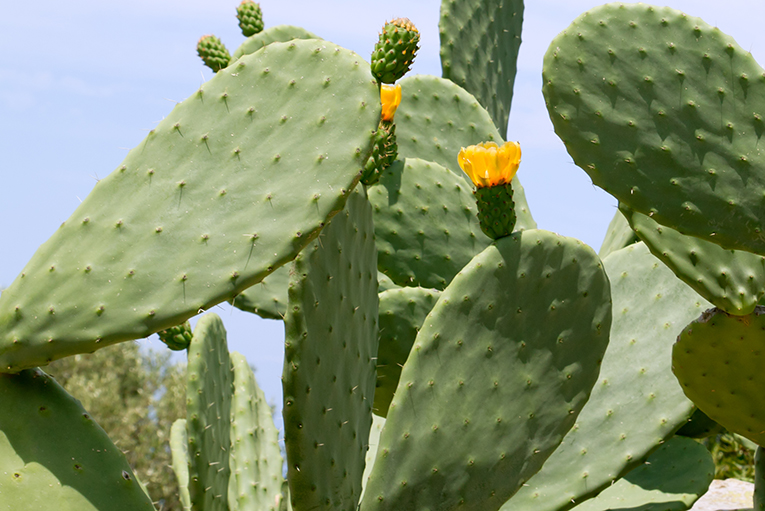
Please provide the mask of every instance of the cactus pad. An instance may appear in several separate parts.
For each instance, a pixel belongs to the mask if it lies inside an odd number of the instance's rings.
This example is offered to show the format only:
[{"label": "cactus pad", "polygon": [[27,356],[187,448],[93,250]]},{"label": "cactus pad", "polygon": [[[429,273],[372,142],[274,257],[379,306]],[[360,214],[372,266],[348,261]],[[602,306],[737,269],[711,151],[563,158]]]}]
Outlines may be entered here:
[{"label": "cactus pad", "polygon": [[685,393],[704,413],[730,431],[741,435],[760,445],[765,444],[765,395],[762,391],[765,386],[765,373],[762,369],[765,365],[765,307],[757,306],[752,314],[745,316],[732,316],[717,308],[708,310],[686,327],[678,337],[672,352],[673,370]]},{"label": "cactus pad", "polygon": [[232,61],[235,61],[245,55],[249,55],[274,42],[288,42],[297,39],[321,39],[319,36],[302,28],[290,25],[279,25],[266,29],[259,33],[249,37],[235,51],[232,56]]},{"label": "cactus pad", "polygon": [[380,183],[367,190],[374,210],[375,234],[378,250],[378,268],[400,286],[417,286],[442,290],[472,257],[488,246],[491,241],[482,234],[478,221],[476,205],[469,185],[459,176],[435,163],[408,158],[403,161],[397,161],[382,173]]},{"label": "cactus pad", "polygon": [[[400,82],[402,89],[402,101],[396,112],[397,140],[399,159],[418,158],[438,164],[461,176],[471,188],[473,184],[459,166],[457,156],[461,148],[491,140],[502,145],[502,139],[489,114],[472,95],[452,82],[438,77],[417,75],[405,78]],[[517,220],[517,230],[537,228],[530,213],[523,188],[516,176],[512,182]]]},{"label": "cactus pad", "polygon": [[287,302],[287,292],[292,265],[288,264],[281,267],[257,284],[246,289],[232,300],[232,304],[241,310],[256,314],[265,319],[282,320],[286,314]]},{"label": "cactus pad", "polygon": [[285,443],[290,497],[294,511],[332,509],[355,510],[359,499],[372,415],[378,333],[378,303],[376,257],[371,207],[359,187],[349,197],[345,210],[334,217],[314,244],[302,252],[295,261],[289,291],[288,313],[285,319],[285,357],[283,377]]},{"label": "cactus pad", "polygon": [[416,287],[406,287],[388,290],[379,294],[379,320],[380,338],[377,359],[377,378],[373,410],[376,415],[385,417],[399,381],[400,374],[424,320],[435,304],[440,294],[437,290]]},{"label": "cactus pad", "polygon": [[520,44],[523,15],[523,0],[443,0],[441,7],[439,26],[443,77],[451,80],[475,96],[491,115],[503,138],[507,137],[507,129]]},{"label": "cactus pad", "polygon": [[699,439],[717,435],[726,431],[721,425],[710,418],[702,411],[696,408],[691,416],[688,420],[676,433],[676,435]]},{"label": "cactus pad", "polygon": [[59,511],[154,511],[154,506],[141,487],[122,453],[77,401],[49,376],[36,368],[13,375],[0,375],[0,461],[0,508],[9,510],[46,511],[53,509]]},{"label": "cactus pad", "polygon": [[233,391],[233,376],[226,338],[226,331],[220,318],[214,312],[199,318],[194,331],[194,337],[188,352],[187,381],[187,432],[189,444],[189,492],[193,508],[208,511],[228,511],[228,489],[230,470],[229,466],[230,448],[231,398]]},{"label": "cactus pad", "polygon": [[673,437],[659,447],[645,462],[594,498],[576,507],[577,511],[637,510],[644,511],[687,511],[706,492],[714,477],[715,465],[710,453],[704,445],[687,438]]},{"label": "cactus pad", "polygon": [[603,260],[612,288],[613,316],[609,346],[604,357],[599,378],[589,401],[578,418],[577,423],[537,475],[504,506],[502,510],[525,511],[565,511],[592,497],[640,463],[660,442],[673,434],[691,415],[693,404],[686,399],[671,371],[671,345],[678,331],[708,306],[696,293],[673,276],[671,271],[650,253],[643,243],[636,243],[613,253]]},{"label": "cactus pad", "polygon": [[745,251],[725,249],[714,243],[696,237],[684,235],[675,230],[657,223],[649,217],[622,206],[622,210],[636,233],[646,244],[653,254],[665,263],[678,277],[711,303],[729,313],[743,316],[751,313],[765,293],[765,257]]},{"label": "cactus pad", "polygon": [[452,281],[424,322],[404,368],[380,440],[377,456],[360,510],[442,509],[496,510],[539,469],[571,427],[594,385],[608,340],[611,318],[610,291],[606,275],[595,253],[579,241],[544,231],[526,230],[498,240],[471,261]]},{"label": "cactus pad", "polygon": [[371,64],[372,73],[378,81],[387,84],[392,84],[403,77],[409,70],[419,48],[420,34],[412,22],[406,18],[398,18],[392,20],[384,25],[371,57]]},{"label": "cactus pad", "polygon": [[179,499],[184,511],[191,511],[191,501],[189,491],[189,469],[190,463],[188,445],[188,437],[186,427],[187,422],[186,419],[178,419],[172,424],[169,443],[172,455],[172,468],[177,480],[179,488]]},{"label": "cactus pad", "polygon": [[669,8],[637,4],[614,3],[594,8],[579,17],[552,42],[544,58],[543,91],[554,127],[576,164],[588,173],[594,183],[616,197],[621,203],[683,233],[696,236],[729,248],[764,253],[765,175],[760,170],[765,162],[758,143],[765,129],[765,82],[762,68],[733,39],[702,20]]},{"label": "cactus pad", "polygon": [[213,35],[206,35],[199,39],[197,46],[197,53],[207,67],[211,69],[216,73],[229,65],[231,58],[228,50],[219,38]]},{"label": "cactus pad", "polygon": [[121,341],[140,338],[180,323],[222,301],[229,300],[291,259],[315,238],[330,216],[342,209],[349,190],[356,186],[380,117],[379,91],[361,57],[325,41],[299,41],[270,44],[266,50],[238,60],[230,72],[218,74],[168,115],[111,175],[100,181],[71,217],[38,251],[14,283],[0,295],[0,371],[13,372],[76,353],[87,352]]},{"label": "cactus pad", "polygon": [[244,356],[234,351],[231,355],[234,375],[234,393],[232,399],[230,476],[228,489],[229,493],[229,511],[279,511],[284,496],[282,492],[286,483],[282,474],[283,460],[278,442],[278,432],[274,424],[270,407],[262,390],[258,387],[253,372]]},{"label": "cactus pad", "polygon": [[239,26],[244,36],[249,37],[261,32],[263,30],[264,26],[262,15],[262,11],[259,4],[251,0],[243,0],[237,8],[237,17]]},{"label": "cactus pad", "polygon": [[621,212],[617,210],[607,229],[607,231],[598,253],[599,257],[603,259],[613,252],[619,250],[639,241],[640,240],[630,226],[629,223]]}]

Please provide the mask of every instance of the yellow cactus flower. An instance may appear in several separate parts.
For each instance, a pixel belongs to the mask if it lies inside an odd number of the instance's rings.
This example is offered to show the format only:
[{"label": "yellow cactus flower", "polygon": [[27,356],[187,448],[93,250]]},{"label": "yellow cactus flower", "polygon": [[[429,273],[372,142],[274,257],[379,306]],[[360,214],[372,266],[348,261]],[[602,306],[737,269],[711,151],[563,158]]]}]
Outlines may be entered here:
[{"label": "yellow cactus flower", "polygon": [[401,101],[401,86],[397,84],[395,85],[382,84],[381,87],[380,92],[382,107],[382,121],[392,122],[395,112]]},{"label": "yellow cactus flower", "polygon": [[460,166],[478,188],[495,186],[510,183],[517,171],[520,163],[521,151],[519,142],[505,142],[501,147],[494,142],[484,142],[477,145],[473,145],[461,149],[458,155],[458,161]]}]

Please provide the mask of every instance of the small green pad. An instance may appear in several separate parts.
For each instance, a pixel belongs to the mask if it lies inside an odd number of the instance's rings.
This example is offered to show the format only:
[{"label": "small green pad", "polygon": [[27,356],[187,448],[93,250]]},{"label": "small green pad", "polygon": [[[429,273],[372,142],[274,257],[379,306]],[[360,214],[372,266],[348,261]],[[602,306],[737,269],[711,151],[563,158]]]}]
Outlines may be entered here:
[{"label": "small green pad", "polygon": [[228,498],[230,443],[231,403],[233,388],[232,366],[227,346],[226,331],[220,318],[215,313],[209,313],[198,320],[188,352],[187,381],[187,430],[189,445],[189,492],[194,510],[215,511],[228,511]]},{"label": "small green pad", "polygon": [[48,511],[52,509],[59,511],[155,511],[152,503],[141,487],[122,453],[76,399],[70,395],[53,379],[38,369],[32,369],[13,375],[0,374],[0,474],[0,508],[5,510]]},{"label": "small green pad", "polygon": [[470,187],[463,179],[440,165],[422,160],[409,158],[403,161],[397,161],[382,173],[380,183],[368,189],[369,199],[373,206],[379,269],[398,286],[418,286],[435,289],[444,289],[456,274],[478,253],[487,247],[491,241],[480,230],[476,205]]},{"label": "small green pad", "polygon": [[287,454],[290,497],[294,511],[317,510],[355,510],[359,499],[372,415],[378,333],[378,303],[376,258],[371,208],[360,187],[349,197],[345,210],[334,217],[314,244],[302,252],[295,261],[289,292],[289,304],[285,324],[285,357],[283,377],[285,444]]},{"label": "small green pad", "polygon": [[765,75],[750,53],[717,28],[674,9],[643,4],[610,3],[585,12],[553,40],[544,58],[543,91],[553,126],[576,164],[587,172],[594,183],[616,197],[623,204],[685,234],[694,235],[728,248],[764,253],[765,175],[761,170],[765,162],[760,140],[765,130]]},{"label": "small green pad", "polygon": [[232,398],[230,477],[228,487],[228,497],[229,511],[279,511],[284,496],[283,491],[286,483],[282,474],[283,460],[278,442],[278,432],[272,418],[271,409],[262,390],[258,386],[251,368],[246,358],[234,351],[231,355],[234,377],[234,393]]},{"label": "small green pad", "polygon": [[594,498],[574,508],[577,511],[637,510],[644,511],[687,511],[706,492],[714,477],[715,467],[711,454],[704,445],[690,439],[681,437],[672,437],[649,456],[646,462],[633,470]]},{"label": "small green pad", "polygon": [[257,284],[246,289],[232,300],[232,304],[240,310],[256,314],[265,319],[283,320],[286,313],[287,305],[287,293],[292,265],[287,264],[281,267]]},{"label": "small green pad", "polygon": [[604,259],[611,253],[621,249],[640,240],[630,226],[623,214],[617,210],[607,229],[607,231],[598,253],[600,258]]},{"label": "small green pad", "polygon": [[432,309],[440,294],[437,290],[414,287],[403,287],[382,292],[379,296],[379,323],[380,337],[377,358],[377,381],[375,390],[373,411],[377,416],[385,417],[399,381],[401,371],[408,357],[418,332],[428,314]]},{"label": "small green pad", "polygon": [[496,510],[538,470],[562,440],[588,398],[599,371],[611,324],[610,287],[600,261],[591,249],[579,241],[545,231],[527,230],[496,241],[468,264],[452,281],[424,322],[404,368],[380,440],[377,456],[360,510],[451,509]]},{"label": "small green pad", "polygon": [[673,434],[691,415],[694,406],[684,395],[671,371],[671,345],[678,331],[710,305],[691,289],[673,276],[670,270],[651,254],[643,243],[636,243],[609,255],[604,261],[611,285],[613,304],[613,319],[609,346],[604,357],[598,381],[587,404],[578,418],[577,423],[538,474],[502,508],[507,511],[565,511],[595,495],[640,463],[660,442]]},{"label": "small green pad", "polygon": [[191,511],[191,501],[189,491],[189,469],[190,463],[188,446],[187,423],[186,419],[178,419],[172,424],[169,443],[172,455],[172,467],[178,483],[179,489],[179,499],[184,511]]},{"label": "small green pad", "polygon": [[672,352],[673,370],[685,393],[704,413],[730,431],[741,435],[760,445],[765,444],[765,371],[765,307],[757,306],[752,314],[745,316],[732,316],[717,308],[708,310],[684,329],[678,337]]},{"label": "small green pad", "polygon": [[320,37],[300,27],[289,25],[279,25],[263,30],[263,31],[249,37],[236,49],[232,56],[232,62],[234,62],[243,56],[251,54],[272,43],[277,42],[288,42],[297,39],[321,39]]},{"label": "small green pad", "polygon": [[688,420],[675,434],[678,435],[693,438],[700,439],[719,434],[724,432],[725,430],[721,425],[710,418],[702,411],[696,408],[691,416]]},{"label": "small green pad", "polygon": [[491,115],[503,138],[507,137],[507,128],[517,67],[517,59],[520,46],[524,5],[522,0],[442,0],[439,25],[440,43],[440,53],[443,77],[451,80],[475,96]]},{"label": "small green pad", "polygon": [[692,236],[684,235],[673,229],[662,225],[647,216],[622,206],[622,211],[639,237],[643,240],[653,254],[661,260],[674,272],[676,276],[695,290],[708,301],[730,314],[743,316],[751,313],[765,293],[765,257],[745,251],[725,249],[714,243]]},{"label": "small green pad", "polygon": [[299,251],[313,241],[330,216],[342,209],[349,190],[356,186],[380,117],[379,92],[366,63],[356,54],[325,41],[297,40],[287,43],[273,43],[263,51],[246,57],[204,84],[200,90],[178,106],[127,157],[123,164],[99,183],[66,223],[43,245],[13,284],[0,295],[0,371],[13,372],[76,353],[87,352],[121,341],[135,339],[178,324],[220,302],[229,300],[295,257]]},{"label": "small green pad", "polygon": [[[433,76],[417,75],[401,79],[402,99],[395,116],[399,160],[418,158],[439,164],[463,178],[472,189],[473,184],[459,166],[457,156],[461,148],[492,140],[501,145],[503,141],[489,114],[472,95],[451,81]],[[516,230],[536,228],[536,223],[531,216],[525,196],[525,192],[516,175],[512,182],[517,220]]]}]

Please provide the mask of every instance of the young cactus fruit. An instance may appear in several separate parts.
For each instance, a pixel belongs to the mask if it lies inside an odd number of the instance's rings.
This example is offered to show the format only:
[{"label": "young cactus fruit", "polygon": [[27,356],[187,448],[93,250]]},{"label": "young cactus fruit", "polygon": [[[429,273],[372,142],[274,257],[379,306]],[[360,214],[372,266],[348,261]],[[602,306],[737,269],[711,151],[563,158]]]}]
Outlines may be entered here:
[{"label": "young cactus fruit", "polygon": [[174,351],[181,351],[188,348],[192,339],[192,332],[190,324],[187,320],[186,322],[180,325],[158,332],[159,337],[162,342],[168,346],[168,348]]},{"label": "young cactus fruit", "polygon": [[229,65],[231,59],[230,53],[220,39],[213,35],[207,35],[200,38],[197,44],[197,53],[206,65],[216,73]]},{"label": "young cactus fruit", "polygon": [[413,23],[408,18],[397,18],[385,24],[372,54],[371,61],[372,73],[379,82],[391,84],[401,78],[408,72],[417,52],[420,35]]},{"label": "young cactus fruit", "polygon": [[477,145],[473,145],[461,149],[458,155],[459,165],[477,187],[474,193],[477,202],[479,223],[483,232],[489,237],[495,240],[510,235],[515,227],[516,219],[511,182],[517,171],[520,163],[521,151],[519,143],[515,142],[506,142],[500,147],[494,142],[485,142]]},{"label": "young cactus fruit", "polygon": [[381,173],[391,165],[398,158],[398,151],[393,120],[395,112],[401,101],[401,86],[382,84],[380,91],[382,109],[381,118],[375,138],[375,143],[372,153],[365,166],[364,173],[361,180],[363,184],[370,186],[379,182]]},{"label": "young cactus fruit", "polygon": [[244,36],[249,37],[261,32],[264,27],[262,16],[262,11],[259,4],[250,0],[243,0],[237,8],[237,18],[239,21],[239,26],[241,29]]}]

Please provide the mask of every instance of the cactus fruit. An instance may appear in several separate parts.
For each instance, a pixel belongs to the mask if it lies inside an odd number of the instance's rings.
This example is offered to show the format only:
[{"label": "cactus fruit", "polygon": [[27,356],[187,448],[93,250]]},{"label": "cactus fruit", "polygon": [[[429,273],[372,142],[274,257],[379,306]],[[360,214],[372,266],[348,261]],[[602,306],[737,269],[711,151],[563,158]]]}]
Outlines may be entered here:
[{"label": "cactus fruit", "polygon": [[490,114],[503,139],[507,136],[507,127],[517,66],[517,59],[520,46],[524,4],[522,0],[450,0],[442,2],[439,21],[440,53],[443,77],[452,81],[474,95]]},{"label": "cactus fruit", "polygon": [[630,223],[634,231],[646,244],[653,254],[663,262],[683,281],[714,305],[730,314],[742,316],[750,314],[765,293],[765,257],[745,251],[725,249],[716,244],[696,237],[684,235],[669,227],[659,224],[649,217],[621,205],[622,211]]},{"label": "cactus fruit", "polygon": [[704,413],[730,431],[741,435],[760,445],[765,444],[765,395],[762,391],[765,386],[765,374],[762,370],[765,353],[765,307],[757,306],[752,314],[745,316],[732,316],[717,308],[707,310],[697,320],[690,323],[679,335],[672,351],[673,370],[685,393]]},{"label": "cactus fruit", "polygon": [[371,71],[379,83],[392,84],[401,78],[409,71],[419,47],[420,34],[412,22],[406,18],[396,18],[384,25],[371,57]]},{"label": "cactus fruit", "polygon": [[377,184],[382,174],[397,158],[397,147],[395,130],[396,126],[393,122],[381,121],[376,132],[374,145],[372,153],[365,166],[361,181],[364,185],[369,186]]},{"label": "cactus fruit", "polygon": [[190,324],[187,320],[186,322],[180,325],[158,332],[159,339],[170,349],[174,351],[181,351],[187,349],[192,340],[193,335]]},{"label": "cactus fruit", "polygon": [[701,20],[670,8],[636,4],[610,3],[585,12],[553,40],[544,58],[543,91],[552,123],[575,163],[589,174],[593,182],[617,198],[620,203],[682,233],[695,236],[728,248],[765,254],[765,200],[765,179],[760,171],[765,161],[758,144],[765,129],[765,85],[760,78],[763,72],[750,53],[738,46],[732,38]]},{"label": "cactus fruit", "polygon": [[239,26],[244,36],[249,37],[261,32],[264,27],[261,8],[259,4],[251,0],[243,0],[237,8],[237,17]]},{"label": "cactus fruit", "polygon": [[494,240],[510,235],[514,229],[516,221],[513,197],[513,188],[508,184],[478,188],[473,192],[477,202],[479,224],[484,234]]},{"label": "cactus fruit", "polygon": [[312,246],[302,251],[295,261],[289,291],[289,301],[285,323],[285,356],[282,382],[284,398],[283,413],[290,497],[294,511],[309,510],[356,509],[361,490],[362,478],[372,417],[372,403],[375,386],[375,362],[378,340],[378,304],[376,254],[371,206],[358,186],[348,199],[345,210],[337,214]]},{"label": "cactus fruit", "polygon": [[231,61],[231,57],[228,50],[219,38],[213,35],[205,35],[198,40],[197,47],[197,53],[207,67],[216,73],[222,69],[228,66]]},{"label": "cactus fruit", "polygon": [[360,510],[453,509],[496,510],[540,468],[574,423],[597,378],[611,323],[610,291],[606,275],[596,254],[581,242],[544,231],[526,230],[500,239],[476,256],[451,282],[425,320],[404,368],[380,438],[376,460],[364,493]]},{"label": "cactus fruit", "polygon": [[290,260],[313,241],[331,216],[342,209],[349,191],[357,184],[380,118],[379,90],[360,56],[325,41],[296,40],[288,43],[272,43],[266,50],[239,59],[230,73],[218,73],[191,97],[178,105],[109,177],[103,178],[64,225],[40,248],[13,284],[0,295],[0,370],[14,372],[72,354],[91,351],[121,341],[137,339],[178,324],[216,304],[231,299]]},{"label": "cactus fruit", "polygon": [[122,453],[76,399],[70,395],[53,379],[38,369],[29,369],[13,375],[0,374],[0,456],[0,508],[9,510],[46,511],[53,509],[64,511],[155,511],[150,498],[145,494]]},{"label": "cactus fruit", "polygon": [[585,502],[576,507],[576,511],[606,511],[617,510],[664,511],[687,511],[705,493],[714,477],[715,467],[711,454],[704,445],[687,438],[672,437],[649,456],[645,463],[631,471],[624,477],[592,499]]},{"label": "cactus fruit", "polygon": [[233,61],[237,60],[243,56],[251,54],[272,43],[277,42],[288,42],[297,39],[321,39],[319,36],[302,28],[290,25],[278,25],[264,30],[261,32],[250,37],[241,44],[235,51],[232,56]]},{"label": "cactus fruit", "polygon": [[679,329],[710,305],[672,275],[671,271],[652,255],[643,243],[636,243],[609,255],[603,262],[610,281],[613,303],[613,319],[609,346],[603,359],[599,379],[588,402],[577,420],[577,426],[571,430],[541,470],[503,507],[503,511],[565,511],[594,496],[637,465],[686,421],[693,411],[693,405],[685,396],[671,370],[671,345]]}]

